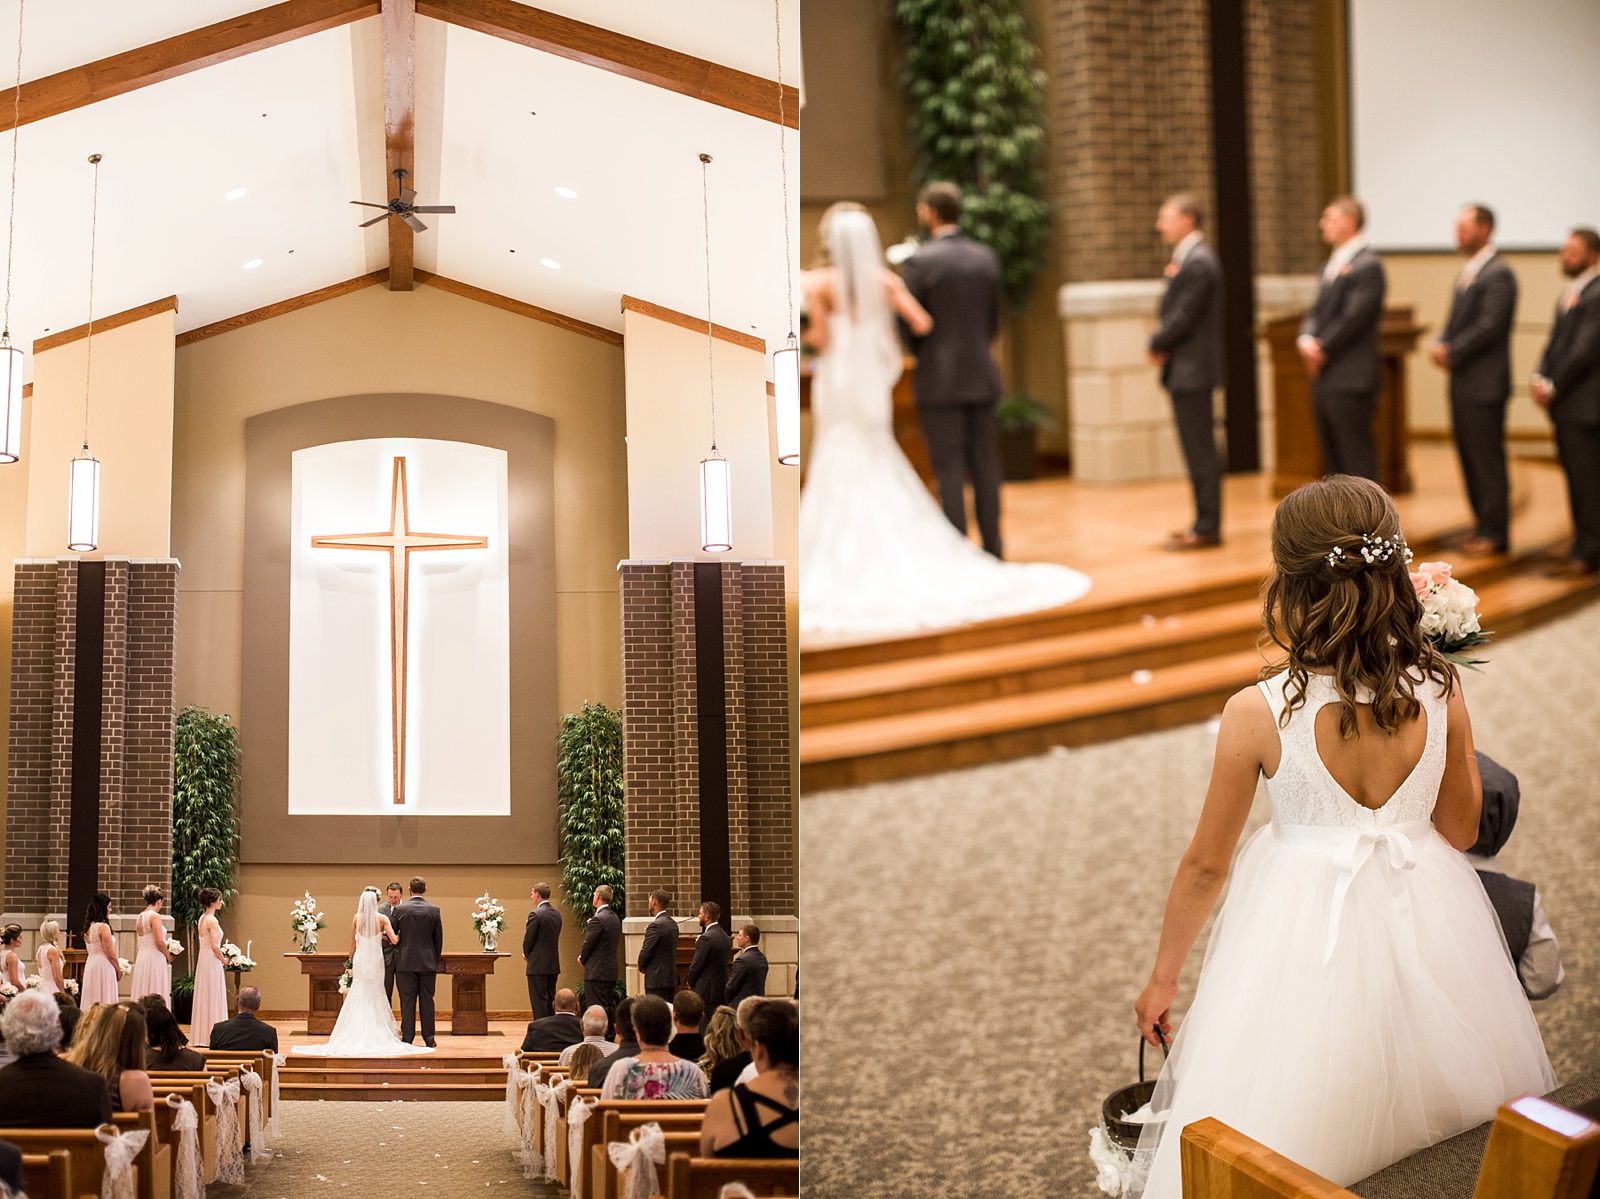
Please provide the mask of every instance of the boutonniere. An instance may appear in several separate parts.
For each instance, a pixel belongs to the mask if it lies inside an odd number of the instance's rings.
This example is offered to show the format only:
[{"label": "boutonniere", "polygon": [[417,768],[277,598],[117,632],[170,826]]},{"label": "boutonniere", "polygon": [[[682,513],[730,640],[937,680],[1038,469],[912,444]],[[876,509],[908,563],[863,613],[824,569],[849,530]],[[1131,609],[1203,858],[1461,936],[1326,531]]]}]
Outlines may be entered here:
[{"label": "boutonniere", "polygon": [[1169,262],[1165,267],[1163,273],[1165,277],[1170,279],[1176,275],[1180,268],[1176,263]]},{"label": "boutonniere", "polygon": [[1345,264],[1337,274],[1341,277],[1350,274],[1352,268],[1350,264]]}]

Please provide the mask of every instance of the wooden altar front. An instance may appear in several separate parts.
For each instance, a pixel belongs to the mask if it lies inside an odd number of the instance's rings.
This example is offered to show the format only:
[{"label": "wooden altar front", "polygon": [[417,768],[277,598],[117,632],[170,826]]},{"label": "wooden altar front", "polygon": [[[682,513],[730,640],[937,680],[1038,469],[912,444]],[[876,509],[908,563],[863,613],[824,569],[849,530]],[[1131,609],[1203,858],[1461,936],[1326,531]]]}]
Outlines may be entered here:
[{"label": "wooden altar front", "polygon": [[[451,1035],[487,1036],[486,983],[498,959],[509,957],[509,952],[448,952],[441,954],[441,974],[450,977]],[[284,955],[299,961],[309,987],[307,1033],[314,1036],[331,1034],[342,1006],[343,997],[337,986],[348,959],[344,954],[319,953],[290,953]],[[436,1006],[444,1007],[436,995]]]},{"label": "wooden altar front", "polygon": [[[1326,473],[1316,433],[1309,378],[1295,345],[1301,316],[1293,315],[1272,320],[1259,331],[1268,343],[1272,365],[1275,418],[1275,465],[1272,483],[1274,495],[1280,497]],[[1386,308],[1380,326],[1380,347],[1383,381],[1374,428],[1379,452],[1379,482],[1393,495],[1409,493],[1413,485],[1408,463],[1408,403],[1405,362],[1426,327],[1416,324],[1412,306]]]}]

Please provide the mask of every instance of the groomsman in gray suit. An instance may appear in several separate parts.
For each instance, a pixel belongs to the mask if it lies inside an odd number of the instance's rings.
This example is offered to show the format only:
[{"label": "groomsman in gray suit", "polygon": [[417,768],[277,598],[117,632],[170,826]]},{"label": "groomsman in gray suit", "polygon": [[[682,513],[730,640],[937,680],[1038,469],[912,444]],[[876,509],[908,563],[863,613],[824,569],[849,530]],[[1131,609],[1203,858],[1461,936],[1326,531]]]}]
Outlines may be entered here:
[{"label": "groomsman in gray suit", "polygon": [[1379,332],[1386,286],[1384,269],[1364,237],[1365,210],[1355,198],[1343,195],[1330,202],[1321,215],[1318,229],[1333,250],[1323,270],[1315,303],[1301,322],[1297,346],[1311,380],[1315,423],[1327,474],[1342,473],[1378,480],[1378,453],[1373,429],[1382,383]]},{"label": "groomsman in gray suit", "polygon": [[1159,325],[1149,342],[1150,357],[1160,367],[1162,383],[1171,396],[1176,426],[1192,485],[1196,516],[1190,529],[1172,534],[1164,548],[1178,551],[1220,546],[1222,465],[1217,450],[1212,391],[1223,382],[1222,319],[1222,276],[1220,263],[1201,232],[1202,210],[1193,196],[1180,194],[1169,197],[1159,209],[1156,228],[1164,243],[1173,249],[1171,262],[1166,269],[1169,282],[1160,304]]},{"label": "groomsman in gray suit", "polygon": [[998,332],[1003,303],[1003,278],[999,258],[991,248],[961,233],[962,190],[954,183],[934,182],[921,189],[916,214],[930,236],[901,269],[906,288],[934,319],[928,335],[916,338],[901,328],[918,359],[914,380],[915,401],[946,517],[965,535],[967,528],[965,485],[969,478],[973,487],[975,513],[985,551],[1001,557],[1000,510],[1001,463],[994,417],[1003,386],[991,347]]},{"label": "groomsman in gray suit", "polygon": [[1448,371],[1453,434],[1475,522],[1474,534],[1459,547],[1470,557],[1506,552],[1509,538],[1509,489],[1505,435],[1506,412],[1511,390],[1510,340],[1518,293],[1517,279],[1492,242],[1495,219],[1489,208],[1472,203],[1458,212],[1456,228],[1457,247],[1469,258],[1456,283],[1448,320],[1440,337],[1430,351],[1435,364]]},{"label": "groomsman in gray suit", "polygon": [[1600,572],[1600,234],[1591,228],[1576,228],[1568,237],[1559,255],[1563,272],[1570,280],[1558,301],[1550,338],[1533,382],[1533,399],[1548,411],[1554,425],[1559,458],[1567,479],[1574,534],[1568,558],[1552,567],[1551,574],[1574,577]]},{"label": "groomsman in gray suit", "polygon": [[[386,937],[380,939],[383,955],[385,971],[384,983],[386,995],[392,1007],[394,999],[396,948]],[[404,890],[398,881],[388,884],[386,901],[378,906],[378,912],[391,919],[391,925],[395,924],[395,909],[403,902]]]}]

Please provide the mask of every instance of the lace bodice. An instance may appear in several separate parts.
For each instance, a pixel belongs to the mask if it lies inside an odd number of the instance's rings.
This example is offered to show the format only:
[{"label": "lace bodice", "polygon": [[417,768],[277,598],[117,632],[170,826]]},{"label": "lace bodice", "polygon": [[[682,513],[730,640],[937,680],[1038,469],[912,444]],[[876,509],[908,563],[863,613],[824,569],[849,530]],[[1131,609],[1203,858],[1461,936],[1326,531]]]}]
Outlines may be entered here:
[{"label": "lace bodice", "polygon": [[[1305,703],[1294,711],[1286,726],[1280,726],[1281,756],[1277,771],[1267,782],[1274,826],[1314,826],[1371,830],[1431,818],[1445,766],[1447,706],[1444,694],[1436,683],[1426,680],[1416,687],[1427,725],[1424,749],[1415,767],[1383,807],[1369,810],[1352,799],[1331,775],[1317,750],[1314,718],[1324,705],[1338,701],[1338,693],[1330,677],[1309,675]],[[1287,672],[1258,684],[1277,719],[1284,709]]]},{"label": "lace bodice", "polygon": [[87,954],[92,957],[107,957],[103,945],[99,930],[105,926],[100,922],[95,922],[90,925],[85,935]]},{"label": "lace bodice", "polygon": [[141,950],[147,948],[158,951],[160,947],[155,934],[155,927],[159,921],[159,916],[147,910],[140,915],[138,922],[138,943]]}]

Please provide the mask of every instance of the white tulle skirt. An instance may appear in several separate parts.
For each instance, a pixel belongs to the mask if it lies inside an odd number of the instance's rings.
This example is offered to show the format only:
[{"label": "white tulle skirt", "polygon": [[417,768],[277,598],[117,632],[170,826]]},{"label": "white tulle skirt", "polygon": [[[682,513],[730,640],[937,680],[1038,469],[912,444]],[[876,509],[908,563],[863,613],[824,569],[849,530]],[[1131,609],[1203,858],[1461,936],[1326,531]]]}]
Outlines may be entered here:
[{"label": "white tulle skirt", "polygon": [[292,1052],[300,1055],[330,1057],[384,1058],[433,1053],[433,1048],[402,1042],[397,1035],[396,1022],[382,983],[383,971],[380,952],[374,937],[372,946],[364,944],[358,948],[349,990],[344,998],[329,1042],[293,1047]]},{"label": "white tulle skirt", "polygon": [[1524,1093],[1545,1094],[1556,1085],[1536,1022],[1516,975],[1497,920],[1472,867],[1431,828],[1415,839],[1415,864],[1400,869],[1381,846],[1354,876],[1340,906],[1336,940],[1326,960],[1339,869],[1330,853],[1291,843],[1302,830],[1267,827],[1257,832],[1237,857],[1229,893],[1210,939],[1196,995],[1159,1080],[1155,1110],[1170,1109],[1160,1130],[1146,1130],[1138,1156],[1149,1168],[1144,1199],[1180,1199],[1180,1131],[1193,1121],[1212,1116],[1339,1185],[1349,1185],[1422,1148],[1490,1120],[1501,1102]]}]

